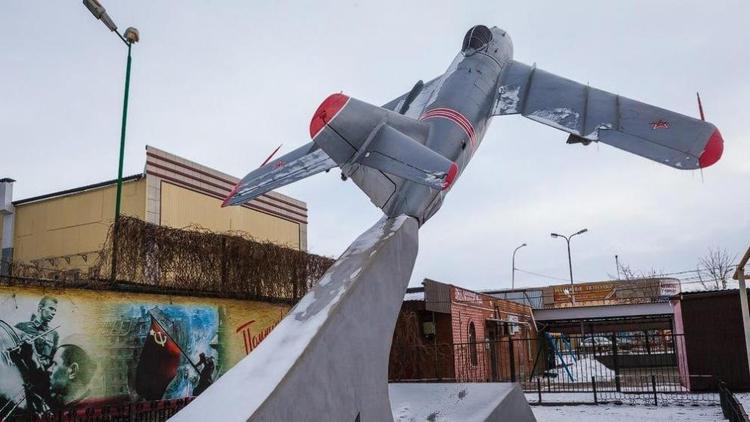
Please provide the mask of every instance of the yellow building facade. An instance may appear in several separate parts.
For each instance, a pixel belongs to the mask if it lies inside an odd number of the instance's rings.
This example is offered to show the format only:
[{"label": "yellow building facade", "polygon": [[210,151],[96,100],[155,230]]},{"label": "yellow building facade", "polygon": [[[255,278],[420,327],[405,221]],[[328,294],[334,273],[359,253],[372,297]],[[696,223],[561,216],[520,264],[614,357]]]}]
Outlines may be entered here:
[{"label": "yellow building facade", "polygon": [[[222,208],[221,203],[240,179],[147,145],[145,173],[126,178],[123,184],[121,213],[141,219],[147,222],[177,228],[198,227],[216,232],[243,232],[260,241],[268,241],[294,249],[307,250],[307,208],[305,203],[285,195],[271,192],[242,206]],[[5,239],[3,245],[11,244],[13,262],[35,264],[46,268],[65,269],[85,269],[93,264],[106,239],[107,233],[114,219],[116,185],[114,181],[103,183],[12,202],[13,214],[0,214],[0,219],[12,218],[12,241]],[[7,227],[0,235],[3,240],[9,225],[0,220],[0,228]]]}]

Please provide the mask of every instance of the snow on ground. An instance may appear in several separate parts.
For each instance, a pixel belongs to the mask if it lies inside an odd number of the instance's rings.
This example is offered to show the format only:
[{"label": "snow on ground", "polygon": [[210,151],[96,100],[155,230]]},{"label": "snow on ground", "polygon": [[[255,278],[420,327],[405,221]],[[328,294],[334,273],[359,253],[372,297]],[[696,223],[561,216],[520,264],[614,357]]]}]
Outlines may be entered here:
[{"label": "snow on ground", "polygon": [[505,400],[523,400],[514,384],[506,383],[392,383],[388,386],[394,421],[400,422],[428,421],[439,422],[462,421],[460,422],[483,421]]},{"label": "snow on ground", "polygon": [[[589,403],[594,404],[594,397],[592,392],[572,393],[552,393],[542,392],[542,403]],[[537,404],[539,401],[539,397],[538,393],[525,393],[526,400],[531,404]]]},{"label": "snow on ground", "polygon": [[746,413],[747,413],[750,408],[750,393],[735,393],[735,396],[743,407]]},{"label": "snow on ground", "polygon": [[667,407],[614,405],[580,405],[578,406],[532,406],[532,410],[538,422],[554,421],[559,422],[571,421],[576,422],[625,422],[635,421],[640,422],[673,421],[695,422],[702,421],[724,421],[720,406],[671,406]]},{"label": "snow on ground", "polygon": [[[549,371],[551,373],[556,373],[558,377],[566,382],[570,381],[574,382],[579,381],[586,382],[590,382],[593,375],[600,379],[613,379],[615,375],[613,371],[608,368],[597,360],[592,358],[582,358],[574,361],[570,356],[565,356],[567,365],[559,367]],[[562,365],[558,356],[556,360],[558,365]],[[565,370],[566,366],[568,371]],[[570,378],[572,375],[572,381]]]}]

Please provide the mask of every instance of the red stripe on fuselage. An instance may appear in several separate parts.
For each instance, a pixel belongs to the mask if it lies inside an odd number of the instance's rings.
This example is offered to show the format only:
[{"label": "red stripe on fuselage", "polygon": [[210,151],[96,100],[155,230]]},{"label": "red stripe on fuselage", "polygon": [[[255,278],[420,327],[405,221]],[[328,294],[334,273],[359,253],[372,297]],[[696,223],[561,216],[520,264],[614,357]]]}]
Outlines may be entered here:
[{"label": "red stripe on fuselage", "polygon": [[435,108],[424,113],[420,118],[420,120],[424,120],[432,118],[445,118],[457,124],[466,134],[469,138],[472,147],[472,151],[476,149],[476,138],[473,126],[469,120],[457,111],[446,108]]},{"label": "red stripe on fuselage", "polygon": [[468,133],[472,138],[475,138],[473,126],[472,126],[471,122],[462,115],[454,110],[446,108],[437,108],[429,111],[425,113],[422,117],[422,119],[440,115],[453,119],[455,119],[456,123],[462,126]]},{"label": "red stripe on fuselage", "polygon": [[476,137],[472,123],[464,116],[460,113],[452,109],[446,108],[437,108],[429,111],[438,111],[448,113],[454,116],[458,119],[464,122],[465,126],[469,129],[472,137]]}]

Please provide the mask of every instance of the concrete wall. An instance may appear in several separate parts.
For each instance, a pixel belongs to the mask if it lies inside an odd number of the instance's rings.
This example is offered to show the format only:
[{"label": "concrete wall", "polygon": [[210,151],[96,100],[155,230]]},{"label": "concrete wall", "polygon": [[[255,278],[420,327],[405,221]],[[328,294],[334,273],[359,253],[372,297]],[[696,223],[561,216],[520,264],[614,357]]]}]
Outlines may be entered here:
[{"label": "concrete wall", "polygon": [[222,200],[172,184],[168,182],[161,181],[161,203],[160,224],[176,228],[184,228],[192,225],[196,225],[216,232],[239,231],[250,234],[255,239],[261,241],[268,241],[296,249],[300,249],[300,224],[295,222],[276,217],[256,210],[243,207],[233,207],[221,208]]},{"label": "concrete wall", "polygon": [[[89,266],[104,243],[108,230],[114,219],[115,197],[116,188],[114,184],[104,187],[53,198],[17,205],[16,212],[14,251],[14,261],[30,263],[44,259],[40,264],[44,267],[61,269],[84,268]],[[123,183],[121,213],[143,219],[145,210],[145,179],[134,180]]]},{"label": "concrete wall", "polygon": [[[197,226],[218,232],[237,231],[243,232],[260,241],[268,241],[295,249],[307,250],[307,207],[304,202],[273,192],[240,207],[221,208],[222,201],[239,179],[152,147],[146,147],[146,171],[139,179],[126,181],[123,185],[121,213],[152,223],[178,228]],[[86,190],[77,190],[31,201],[16,201],[16,215],[14,240],[13,261],[28,264],[37,264],[43,268],[59,270],[79,269],[84,271],[93,264],[104,243],[114,215],[116,185],[113,183]]]},{"label": "concrete wall", "polygon": [[[71,344],[80,349],[78,360],[79,377],[65,380],[54,378],[55,365],[49,366],[51,385],[38,384],[56,405],[73,403],[77,406],[142,399],[154,400],[179,398],[193,395],[201,377],[180,350],[203,371],[207,365],[198,364],[201,353],[210,358],[214,367],[208,374],[212,380],[218,378],[259,345],[271,329],[286,313],[288,306],[260,302],[200,297],[187,297],[100,290],[42,288],[2,285],[0,289],[0,343],[4,350],[17,346],[23,339],[41,335],[32,341],[31,358],[45,366],[53,363]],[[13,352],[9,352],[10,361],[0,359],[0,402],[4,403],[23,391],[20,387],[25,382],[35,383],[22,368]],[[80,394],[62,394],[63,391],[75,392]],[[152,318],[159,324],[154,329]],[[82,375],[90,370],[90,377]],[[159,371],[146,371],[150,367]]]},{"label": "concrete wall", "polygon": [[266,240],[307,251],[307,206],[304,202],[276,192],[270,192],[241,206],[221,210],[219,206],[224,198],[230,193],[239,180],[235,177],[147,145],[146,154],[147,197],[146,202],[146,221],[155,224],[163,224],[178,227],[195,224],[220,231],[229,230],[240,230],[251,234],[261,240]]}]

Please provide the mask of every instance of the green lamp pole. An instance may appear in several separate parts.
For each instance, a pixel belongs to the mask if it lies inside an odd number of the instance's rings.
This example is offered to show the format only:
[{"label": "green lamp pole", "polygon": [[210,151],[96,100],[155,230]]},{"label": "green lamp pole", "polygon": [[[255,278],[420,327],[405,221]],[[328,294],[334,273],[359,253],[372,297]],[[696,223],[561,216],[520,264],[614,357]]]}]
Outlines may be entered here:
[{"label": "green lamp pole", "polygon": [[96,18],[102,21],[109,30],[113,32],[124,42],[128,49],[125,84],[121,129],[119,156],[118,171],[116,194],[114,219],[112,259],[111,270],[111,280],[115,282],[117,271],[118,241],[118,235],[120,218],[122,183],[127,116],[129,92],[131,64],[131,49],[133,44],[139,41],[139,33],[137,29],[130,27],[125,30],[124,35],[117,32],[117,27],[107,13],[104,7],[100,4],[98,0],[83,0],[83,3]]}]

